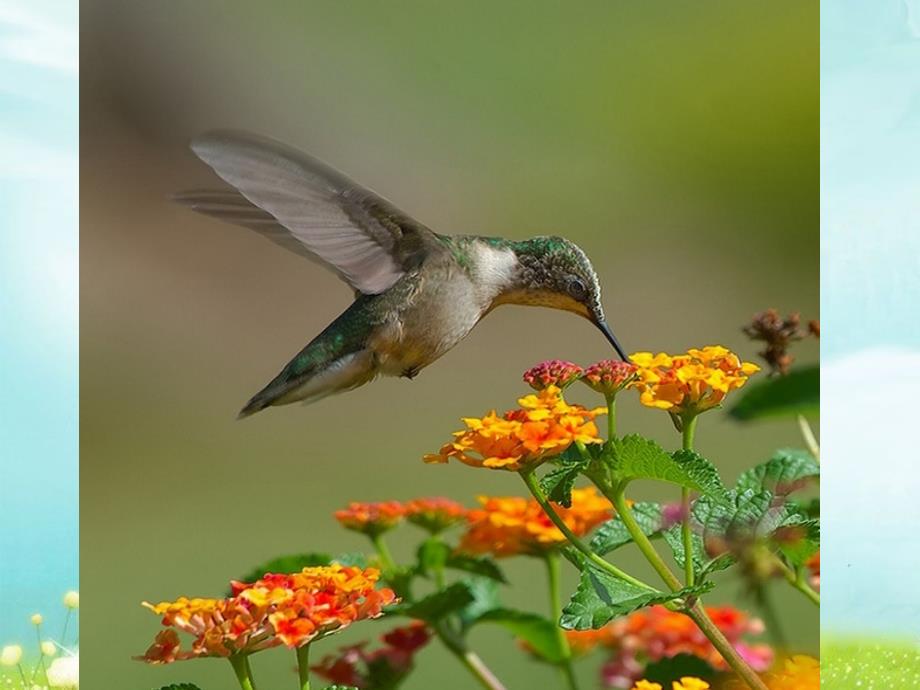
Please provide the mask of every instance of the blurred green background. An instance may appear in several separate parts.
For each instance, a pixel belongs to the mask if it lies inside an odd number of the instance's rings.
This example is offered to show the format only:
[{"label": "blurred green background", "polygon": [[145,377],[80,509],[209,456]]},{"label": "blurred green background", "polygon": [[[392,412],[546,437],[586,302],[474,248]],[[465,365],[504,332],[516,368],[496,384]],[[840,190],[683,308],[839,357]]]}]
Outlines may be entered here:
[{"label": "blurred green background", "polygon": [[[458,417],[512,404],[523,389],[519,373],[541,358],[562,357],[586,364],[612,353],[590,324],[565,313],[515,307],[497,310],[465,341],[413,381],[388,379],[309,407],[289,406],[235,422],[238,407],[350,302],[349,290],[332,275],[240,228],[205,219],[165,201],[170,193],[216,180],[187,150],[188,139],[211,127],[240,127],[277,137],[328,161],[438,231],[523,237],[557,232],[579,243],[591,255],[605,289],[607,315],[626,349],[676,350],[711,343],[726,344],[752,359],[757,351],[738,331],[753,311],[772,306],[818,317],[818,2],[767,3],[347,2],[138,2],[83,0],[81,22],[81,493],[83,685],[94,690],[147,688],[190,679],[208,690],[232,687],[229,665],[209,660],[152,669],[129,659],[145,649],[159,625],[139,601],[221,593],[228,579],[281,552],[363,549],[361,538],[339,530],[330,513],[347,502],[442,494],[471,503],[476,493],[519,494],[524,488],[513,474],[420,463],[456,427]],[[794,424],[777,421],[743,428],[716,412],[702,422],[697,445],[730,479],[778,446],[801,444]],[[505,632],[482,629],[473,640],[511,688],[539,687],[551,670],[527,661]],[[775,596],[796,649],[817,652],[818,616],[802,597],[777,587]],[[519,558],[505,565],[515,585],[504,593],[507,603],[542,612],[545,595],[538,565]],[[472,687],[446,653],[430,647],[408,689]],[[647,433],[672,446],[679,442],[665,415],[622,403],[620,428]],[[254,660],[263,688],[292,687],[292,658],[276,650]],[[369,622],[323,644],[319,654],[389,627]],[[736,582],[712,597],[745,605]],[[600,658],[582,663],[586,687],[593,687]],[[396,553],[408,556],[410,528],[394,537]],[[817,347],[809,342],[798,350],[802,362],[817,359]],[[635,554],[622,553],[623,564],[645,573]],[[639,485],[637,497],[674,498]]]}]

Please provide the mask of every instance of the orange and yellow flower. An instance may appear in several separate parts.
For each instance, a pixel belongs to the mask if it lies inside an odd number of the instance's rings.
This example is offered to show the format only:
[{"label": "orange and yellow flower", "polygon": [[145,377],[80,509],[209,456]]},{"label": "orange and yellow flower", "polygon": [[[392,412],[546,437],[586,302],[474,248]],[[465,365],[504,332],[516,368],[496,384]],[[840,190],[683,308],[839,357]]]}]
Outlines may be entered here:
[{"label": "orange and yellow flower", "polygon": [[394,592],[387,588],[376,589],[380,574],[377,569],[334,564],[329,566],[308,567],[296,574],[268,574],[255,583],[232,583],[236,598],[258,607],[267,606],[271,609],[268,617],[277,638],[289,648],[300,647],[316,638],[342,629],[359,620],[381,616],[383,607],[397,601]]},{"label": "orange and yellow flower", "polygon": [[[268,607],[257,605],[234,598],[214,599],[180,597],[175,601],[152,604],[144,602],[144,606],[162,617],[162,624],[168,628],[157,635],[154,643],[139,660],[154,664],[164,664],[176,661],[200,657],[228,657],[234,654],[251,653],[282,644],[273,635],[273,630],[270,624]],[[182,650],[177,630],[188,633],[194,637],[190,650]]]},{"label": "orange and yellow flower", "polygon": [[[678,681],[672,681],[672,690],[706,690],[710,687],[709,683],[696,677],[683,677]],[[632,690],[663,690],[662,685],[658,683],[645,680],[640,680],[633,686]]]},{"label": "orange and yellow flower", "polygon": [[[461,539],[459,550],[469,553],[490,553],[497,557],[520,555],[538,555],[565,545],[567,539],[550,520],[535,500],[518,497],[493,497],[482,496],[478,499],[482,508],[470,510],[467,517],[468,529]],[[583,536],[596,526],[612,517],[613,509],[609,501],[597,493],[596,489],[590,488],[572,490],[572,506],[567,508],[554,504],[555,510],[570,529],[578,536]]]},{"label": "orange and yellow flower", "polygon": [[701,349],[691,349],[681,355],[655,354],[644,352],[635,353],[630,357],[637,368],[637,378],[631,385],[639,391],[642,405],[666,410],[676,415],[695,415],[720,405],[727,393],[744,385],[750,376],[761,369],[755,364],[741,361],[737,355],[722,346],[708,346]]},{"label": "orange and yellow flower", "polygon": [[467,513],[466,507],[459,503],[450,499],[442,497],[434,497],[430,498],[421,498],[410,500],[403,505],[406,518],[409,522],[416,524],[433,533],[438,533],[453,525],[464,521]]},{"label": "orange and yellow flower", "polygon": [[377,536],[397,526],[402,520],[406,514],[405,507],[397,501],[386,501],[373,503],[351,502],[346,508],[335,512],[335,517],[344,528],[372,536]]},{"label": "orange and yellow flower", "polygon": [[[820,665],[818,659],[804,655],[794,655],[777,664],[775,669],[763,675],[762,679],[770,690],[820,690]],[[735,677],[724,685],[725,690],[745,690],[748,686]]]},{"label": "orange and yellow flower", "polygon": [[542,391],[519,399],[519,408],[498,416],[494,410],[482,418],[465,418],[466,430],[454,432],[454,440],[444,445],[438,453],[426,455],[424,461],[430,463],[446,463],[451,457],[471,466],[515,471],[534,466],[547,458],[561,454],[575,441],[589,444],[602,442],[593,419],[606,411],[602,407],[592,410],[565,402],[558,387],[550,386]]},{"label": "orange and yellow flower", "polygon": [[[267,574],[254,584],[231,582],[233,596],[224,599],[182,598],[153,605],[144,601],[144,606],[163,618],[161,624],[167,628],[158,634],[153,644],[139,660],[154,664],[162,664],[198,657],[229,657],[233,655],[248,654],[284,644],[292,648],[304,645],[316,638],[342,629],[356,621],[381,615],[383,606],[396,602],[394,591],[386,588],[376,589],[380,571],[335,564],[330,566],[307,568],[296,574]],[[194,637],[190,650],[183,649],[177,631],[186,632]]]}]

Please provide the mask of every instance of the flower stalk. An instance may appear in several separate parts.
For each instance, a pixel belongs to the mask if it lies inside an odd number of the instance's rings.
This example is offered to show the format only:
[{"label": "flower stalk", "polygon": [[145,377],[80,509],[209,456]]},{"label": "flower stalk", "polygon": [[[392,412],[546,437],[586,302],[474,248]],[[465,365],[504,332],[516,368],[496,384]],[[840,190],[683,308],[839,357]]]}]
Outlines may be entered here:
[{"label": "flower stalk", "polygon": [[310,675],[309,659],[310,645],[309,643],[296,648],[296,654],[298,669],[298,674],[300,686],[300,690],[310,690]]},{"label": "flower stalk", "polygon": [[[693,562],[693,546],[691,526],[690,501],[690,490],[686,487],[682,487],[681,494],[681,515],[682,523],[681,528],[682,542],[684,550],[684,560],[685,582],[688,587],[693,585],[695,577]],[[685,415],[682,420],[682,446],[685,451],[692,451],[697,420],[697,415],[691,412]]]},{"label": "flower stalk", "polygon": [[241,689],[242,690],[256,690],[256,688],[252,674],[248,655],[244,654],[230,655],[229,660]]},{"label": "flower stalk", "polygon": [[578,690],[578,686],[572,663],[572,651],[564,631],[559,624],[562,613],[562,607],[560,591],[560,557],[556,551],[548,551],[544,557],[544,561],[546,565],[550,604],[551,617],[556,631],[557,639],[562,658],[560,665],[560,670],[566,686],[571,690]]}]

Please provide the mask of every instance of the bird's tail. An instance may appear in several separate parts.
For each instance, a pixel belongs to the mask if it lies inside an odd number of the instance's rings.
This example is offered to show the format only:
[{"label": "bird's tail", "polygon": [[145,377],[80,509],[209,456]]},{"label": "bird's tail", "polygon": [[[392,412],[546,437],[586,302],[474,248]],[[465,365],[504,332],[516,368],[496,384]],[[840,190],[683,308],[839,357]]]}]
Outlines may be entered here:
[{"label": "bird's tail", "polygon": [[355,310],[363,310],[363,301],[360,297],[349,309],[291,360],[275,378],[249,400],[239,413],[238,418],[245,418],[268,407],[302,401],[308,403],[336,393],[357,387],[373,379],[377,372],[376,359],[373,352],[365,347],[370,330],[362,313],[354,314]]}]

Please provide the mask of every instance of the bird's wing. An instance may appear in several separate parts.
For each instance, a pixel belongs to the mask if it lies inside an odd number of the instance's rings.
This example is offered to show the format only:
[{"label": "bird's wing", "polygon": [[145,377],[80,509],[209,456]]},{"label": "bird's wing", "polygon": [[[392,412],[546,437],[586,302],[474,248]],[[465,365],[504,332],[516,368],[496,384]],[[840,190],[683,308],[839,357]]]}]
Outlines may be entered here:
[{"label": "bird's wing", "polygon": [[404,273],[420,263],[427,251],[440,245],[434,233],[373,192],[362,187],[318,160],[273,140],[245,132],[215,131],[193,140],[192,150],[235,190],[199,191],[177,195],[175,199],[199,212],[252,229],[280,245],[304,256],[318,260],[333,270],[359,293],[378,294],[393,285]]}]

